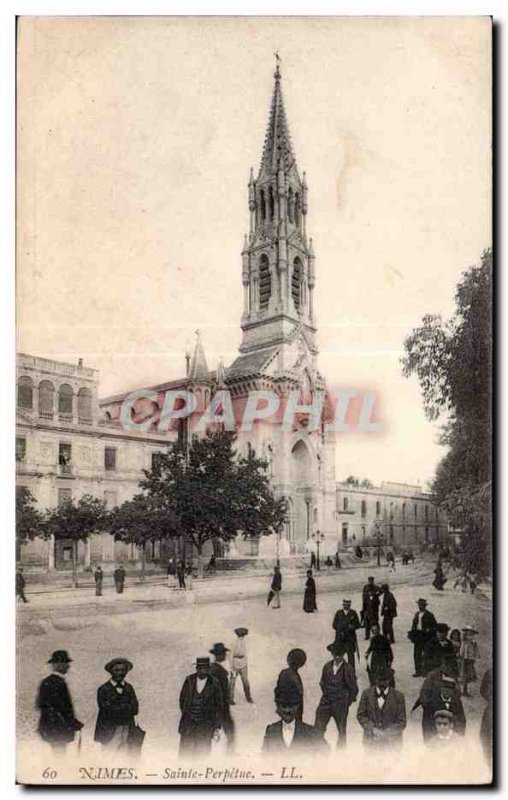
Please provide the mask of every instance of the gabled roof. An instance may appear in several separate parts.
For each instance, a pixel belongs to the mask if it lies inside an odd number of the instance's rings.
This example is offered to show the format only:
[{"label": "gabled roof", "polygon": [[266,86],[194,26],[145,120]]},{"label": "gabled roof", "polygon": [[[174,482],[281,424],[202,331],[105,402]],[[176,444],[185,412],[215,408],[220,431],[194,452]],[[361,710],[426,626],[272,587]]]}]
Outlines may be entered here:
[{"label": "gabled roof", "polygon": [[238,356],[227,371],[227,382],[229,383],[233,380],[256,375],[263,372],[263,368],[268,364],[279,349],[279,345],[262,350]]}]

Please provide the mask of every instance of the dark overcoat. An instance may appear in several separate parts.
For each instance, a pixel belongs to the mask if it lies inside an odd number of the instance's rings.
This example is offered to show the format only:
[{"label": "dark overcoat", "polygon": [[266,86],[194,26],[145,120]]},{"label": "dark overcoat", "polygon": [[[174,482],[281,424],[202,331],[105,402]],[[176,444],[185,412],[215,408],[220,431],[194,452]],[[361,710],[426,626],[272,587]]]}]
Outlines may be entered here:
[{"label": "dark overcoat", "polygon": [[323,669],[320,684],[322,695],[319,706],[324,706],[331,707],[335,705],[344,705],[348,706],[356,699],[358,692],[358,687],[354,668],[348,663],[344,661],[335,675],[333,671],[333,660],[326,663]]},{"label": "dark overcoat", "polygon": [[135,691],[131,684],[125,682],[122,693],[118,692],[111,682],[111,680],[100,686],[97,692],[97,699],[99,710],[95,729],[94,740],[102,744],[106,744],[111,741],[117,727],[123,726],[134,727],[134,717],[139,713],[139,706]]},{"label": "dark overcoat", "polygon": [[38,726],[38,732],[43,740],[52,743],[68,743],[74,740],[76,731],[82,728],[82,723],[76,719],[70,694],[66,681],[60,675],[52,674],[42,680],[39,689],[36,704],[40,712],[40,718]]},{"label": "dark overcoat", "polygon": [[[223,724],[222,715],[223,702],[221,689],[218,680],[209,674],[207,678],[206,684],[201,693],[203,704],[203,727],[209,727],[211,731],[221,728]],[[179,703],[181,712],[181,717],[178,732],[181,734],[186,734],[195,727],[190,715],[190,711],[196,687],[197,678],[197,674],[194,673],[186,677],[180,693]]]},{"label": "dark overcoat", "polygon": [[[378,706],[376,687],[372,687],[363,691],[360,700],[357,713],[357,718],[364,731],[364,743],[369,746],[392,747],[401,745],[403,732],[406,726],[406,712],[404,695],[396,689],[389,687],[383,708]],[[373,731],[375,727],[384,732],[381,739],[374,738]]]},{"label": "dark overcoat", "polygon": [[279,755],[289,752],[313,753],[326,751],[328,747],[322,736],[314,727],[303,722],[297,719],[295,726],[295,733],[291,743],[288,748],[284,741],[282,733],[282,720],[267,726],[262,747],[262,753]]},{"label": "dark overcoat", "polygon": [[342,609],[336,612],[333,622],[333,627],[336,633],[335,641],[345,643],[349,652],[354,652],[356,648],[356,631],[361,625],[358,613],[351,608],[347,613]]}]

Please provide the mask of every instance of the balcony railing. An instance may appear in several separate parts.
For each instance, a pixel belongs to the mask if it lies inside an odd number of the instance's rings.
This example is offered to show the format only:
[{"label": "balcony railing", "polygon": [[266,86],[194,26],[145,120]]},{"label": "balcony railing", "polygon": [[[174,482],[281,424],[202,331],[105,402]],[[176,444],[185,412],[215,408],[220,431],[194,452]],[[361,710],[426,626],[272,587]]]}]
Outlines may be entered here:
[{"label": "balcony railing", "polygon": [[92,425],[93,421],[92,417],[79,416],[78,419],[78,424],[88,425]]},{"label": "balcony railing", "polygon": [[53,420],[54,416],[54,413],[52,412],[43,411],[39,410],[39,415],[38,413],[39,418],[51,420]]},{"label": "balcony railing", "polygon": [[59,412],[59,420],[60,422],[71,423],[73,422],[73,415],[71,414]]}]

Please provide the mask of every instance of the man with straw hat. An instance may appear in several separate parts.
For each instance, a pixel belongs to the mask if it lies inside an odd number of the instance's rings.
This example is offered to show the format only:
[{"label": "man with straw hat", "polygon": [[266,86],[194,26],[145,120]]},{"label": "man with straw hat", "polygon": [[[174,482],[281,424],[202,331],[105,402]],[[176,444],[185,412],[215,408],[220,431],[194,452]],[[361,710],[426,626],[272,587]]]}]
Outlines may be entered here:
[{"label": "man with straw hat", "polygon": [[315,728],[323,736],[331,716],[335,721],[338,732],[338,746],[344,746],[346,742],[346,730],[349,707],[356,699],[358,692],[358,688],[354,669],[350,664],[345,662],[346,645],[339,641],[328,645],[327,649],[331,652],[333,659],[324,665],[320,682],[322,696],[316,711]]},{"label": "man with straw hat", "polygon": [[42,739],[50,744],[55,756],[61,756],[65,755],[67,744],[74,741],[76,732],[82,730],[83,724],[75,716],[70,692],[64,677],[68,671],[72,660],[66,650],[58,650],[53,652],[48,662],[52,668],[51,674],[43,680],[40,685],[36,702],[37,707],[40,711],[40,717],[37,731]]},{"label": "man with straw hat", "polygon": [[129,749],[129,737],[136,723],[135,719],[139,711],[139,706],[136,694],[132,685],[125,680],[126,674],[132,670],[133,665],[127,658],[114,658],[106,664],[104,668],[110,675],[110,679],[100,686],[97,692],[97,701],[99,710],[95,729],[94,740],[101,743],[103,747],[111,751],[122,752]]},{"label": "man with straw hat", "polygon": [[201,755],[210,752],[213,738],[218,739],[220,729],[223,724],[222,716],[223,702],[220,686],[216,678],[210,674],[210,659],[206,657],[198,657],[195,663],[196,671],[186,677],[181,690],[179,702],[181,713],[181,717],[178,731],[180,735],[180,745],[179,752],[181,756]]}]

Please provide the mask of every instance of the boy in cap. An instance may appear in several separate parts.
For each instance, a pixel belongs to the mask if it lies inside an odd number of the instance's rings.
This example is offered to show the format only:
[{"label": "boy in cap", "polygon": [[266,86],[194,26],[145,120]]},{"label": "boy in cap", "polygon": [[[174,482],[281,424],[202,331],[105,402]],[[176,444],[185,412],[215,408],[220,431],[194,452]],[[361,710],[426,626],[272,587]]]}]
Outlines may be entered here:
[{"label": "boy in cap", "polygon": [[278,692],[285,691],[289,686],[298,698],[298,707],[297,718],[301,720],[303,715],[303,704],[304,692],[302,680],[298,671],[306,662],[307,658],[306,654],[301,648],[295,648],[290,651],[287,656],[287,661],[288,667],[280,672],[275,690],[275,698],[277,703]]},{"label": "boy in cap", "polygon": [[303,755],[326,751],[327,747],[320,732],[310,725],[304,723],[298,715],[300,696],[296,686],[289,683],[283,686],[278,686],[275,691],[276,711],[281,720],[266,727],[262,748],[262,752],[271,755],[281,755],[289,751],[299,752]]},{"label": "boy in cap", "polygon": [[338,747],[346,744],[346,729],[349,706],[356,700],[358,689],[355,673],[353,667],[343,659],[346,651],[346,645],[342,642],[334,642],[327,647],[334,659],[326,663],[323,669],[320,684],[322,695],[320,702],[316,710],[315,727],[322,736],[325,732],[331,716],[334,719],[338,730]]},{"label": "boy in cap", "polygon": [[240,675],[246,700],[249,703],[253,703],[248,675],[248,665],[246,644],[245,639],[249,632],[247,628],[240,627],[234,630],[237,638],[232,646],[231,653],[231,668],[230,691],[230,705],[235,705],[235,687],[237,675]]},{"label": "boy in cap", "polygon": [[414,658],[415,672],[412,677],[420,677],[426,675],[424,656],[425,647],[430,638],[434,635],[437,628],[437,622],[433,614],[427,610],[427,601],[421,597],[418,601],[418,610],[414,616],[411,629],[408,634],[408,637],[414,646]]},{"label": "boy in cap", "polygon": [[36,702],[37,707],[40,711],[40,717],[37,731],[42,739],[50,744],[55,756],[61,756],[65,754],[67,744],[74,740],[76,732],[82,730],[83,724],[75,716],[71,696],[64,676],[68,671],[72,660],[66,650],[58,650],[53,652],[48,662],[52,667],[52,673],[42,681],[40,685]]},{"label": "boy in cap", "polygon": [[404,695],[393,687],[394,671],[390,667],[386,667],[375,674],[375,685],[363,691],[360,700],[357,713],[357,718],[364,731],[363,741],[366,746],[373,746],[393,749],[401,746],[403,733],[406,726],[406,711]]},{"label": "boy in cap", "polygon": [[181,716],[178,731],[180,735],[180,743],[179,754],[185,756],[210,752],[213,738],[218,739],[220,729],[223,723],[222,716],[223,703],[220,686],[216,678],[210,675],[210,659],[206,657],[196,658],[196,671],[186,677],[181,690],[179,701]]},{"label": "boy in cap", "polygon": [[355,653],[358,653],[358,648],[356,631],[361,625],[359,617],[357,612],[351,608],[351,600],[347,599],[343,599],[343,608],[337,611],[334,618],[332,626],[335,631],[335,642],[343,642],[346,646],[346,651],[348,662],[355,670]]},{"label": "boy in cap", "polygon": [[454,714],[444,709],[440,709],[435,712],[434,717],[434,721],[436,732],[434,736],[429,740],[428,744],[434,749],[448,751],[450,748],[455,749],[462,739],[455,733],[454,726]]},{"label": "boy in cap", "polygon": [[100,743],[103,747],[116,752],[125,752],[129,747],[129,735],[135,724],[135,718],[139,711],[138,700],[133,686],[125,680],[126,675],[133,668],[133,664],[125,658],[114,658],[106,664],[104,668],[110,675],[110,679],[100,686],[97,692],[98,714],[94,736],[94,740]]},{"label": "boy in cap", "polygon": [[227,654],[229,650],[223,643],[219,642],[214,644],[212,648],[209,652],[214,656],[215,660],[210,666],[209,674],[216,679],[220,687],[221,691],[222,709],[221,713],[222,719],[222,726],[230,747],[234,739],[234,723],[231,715],[229,697],[229,684],[230,676],[228,671],[224,666]]}]

